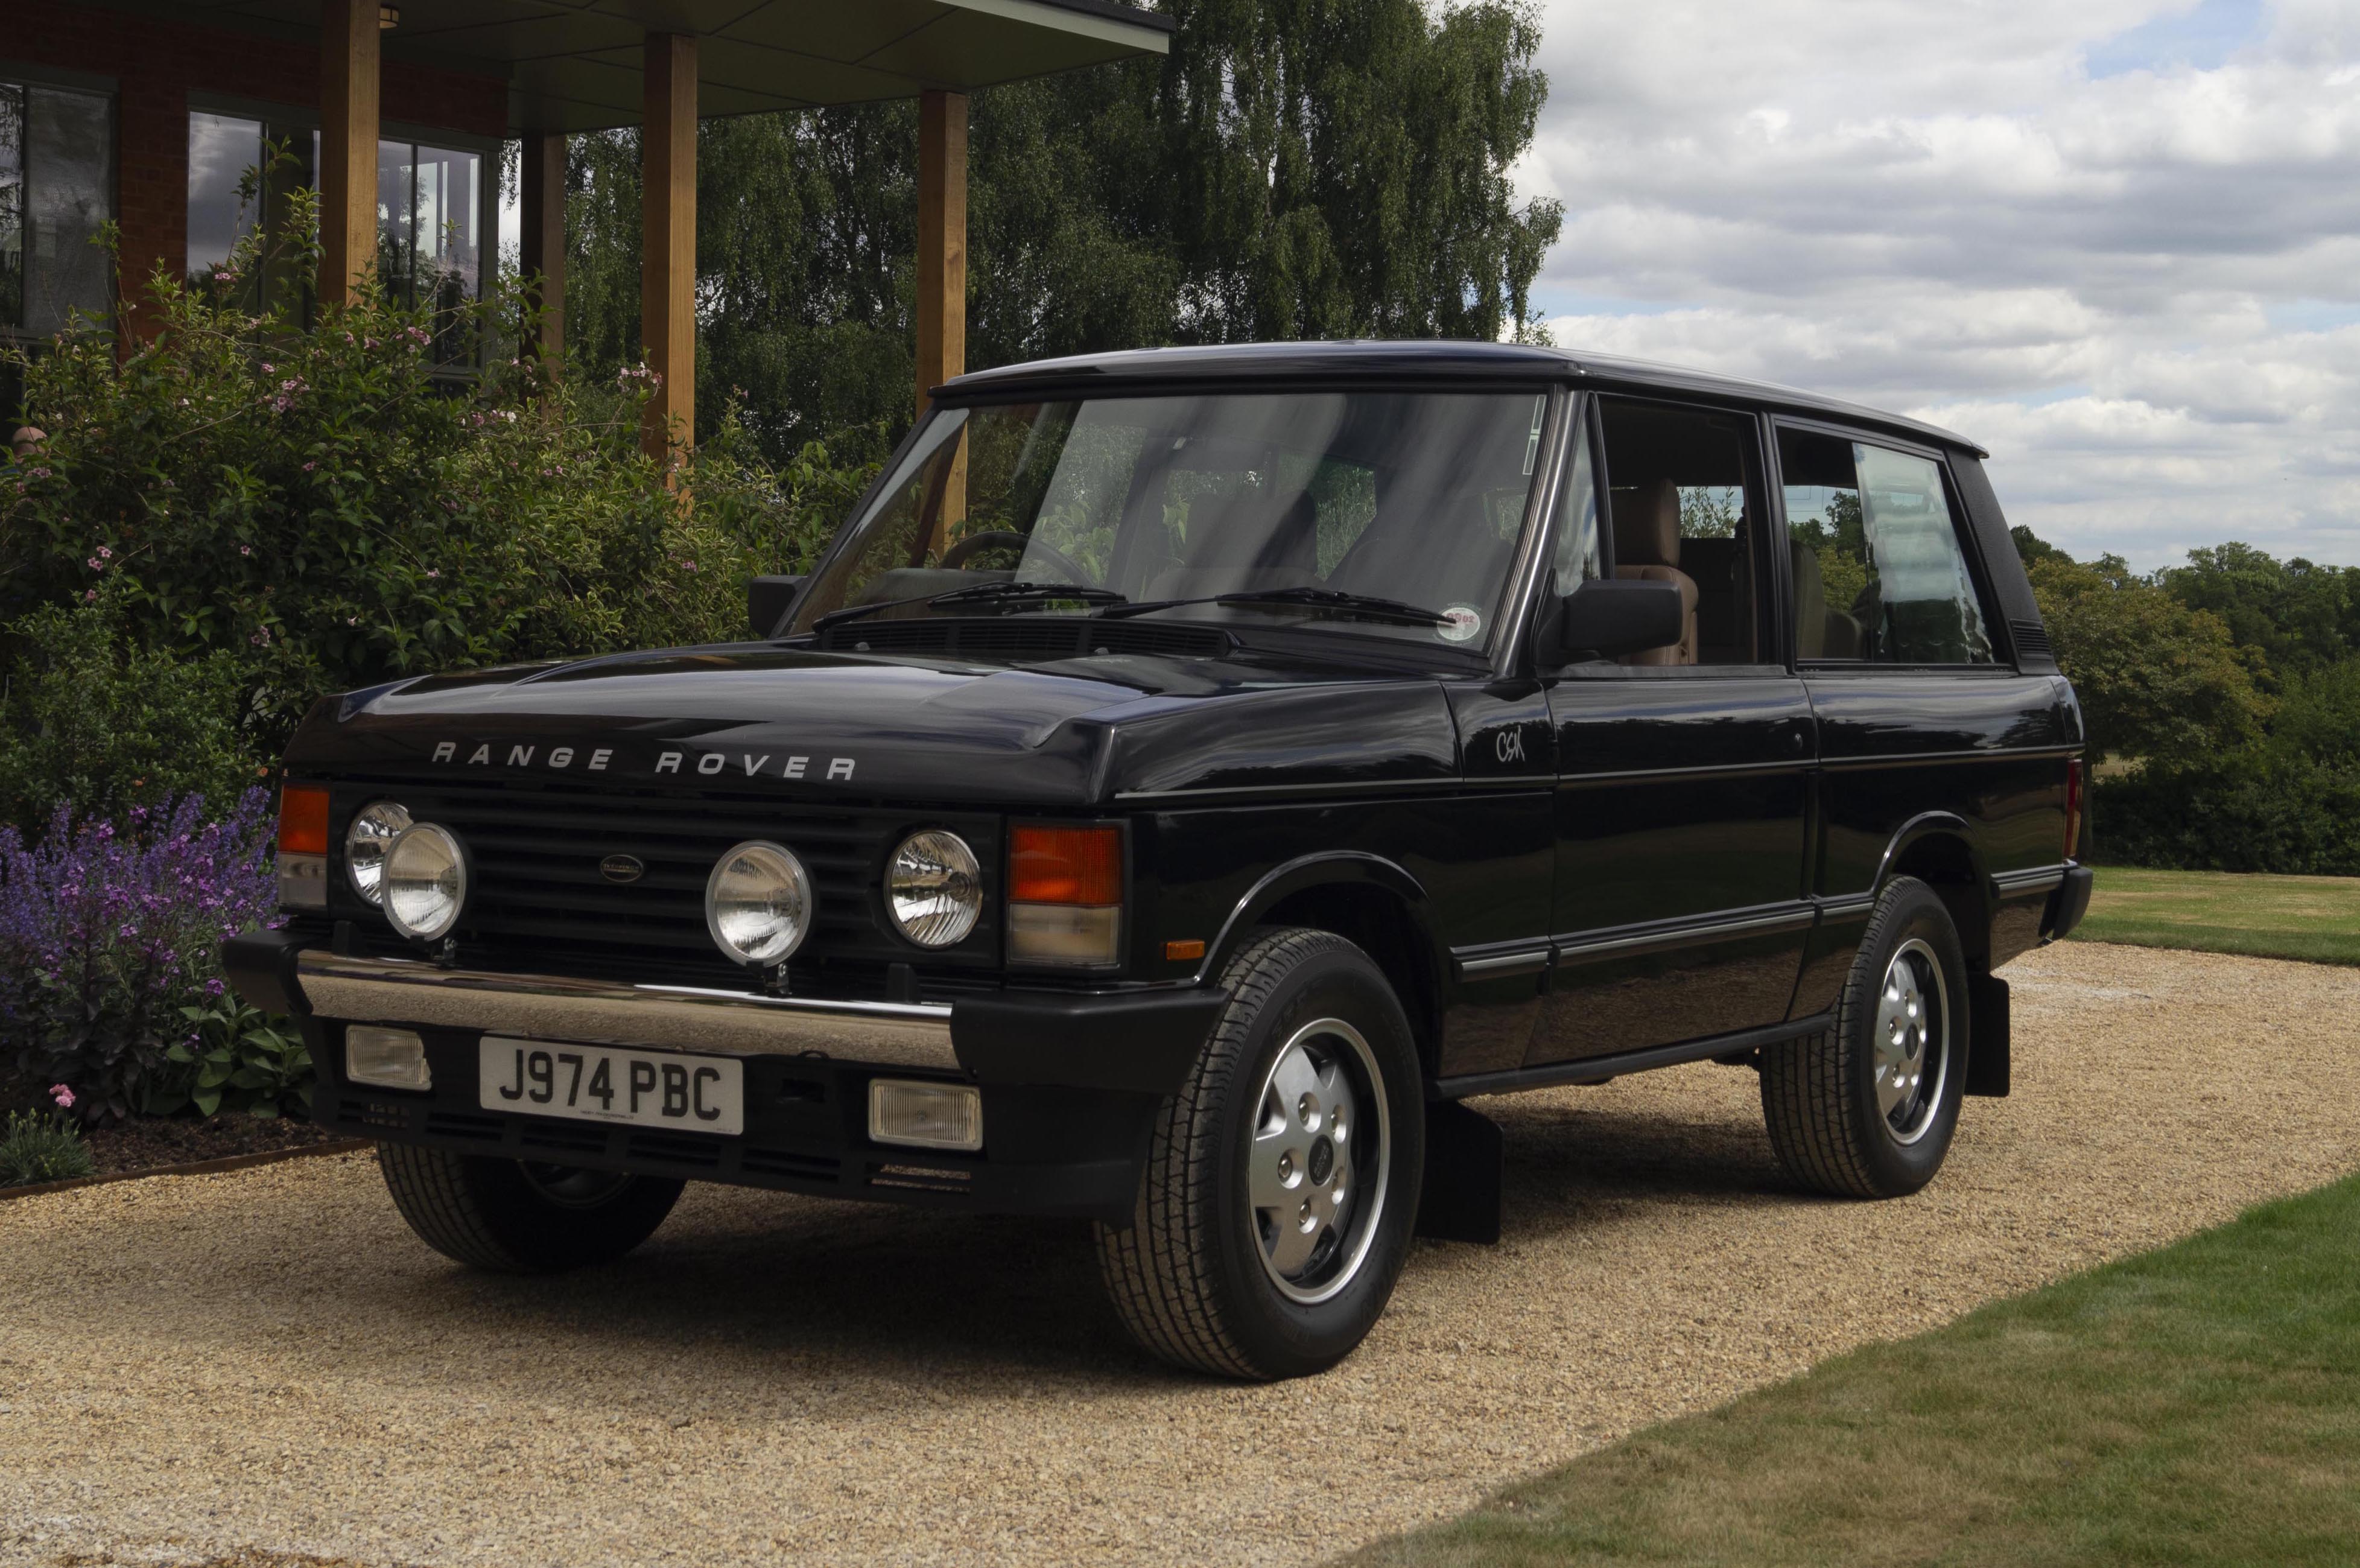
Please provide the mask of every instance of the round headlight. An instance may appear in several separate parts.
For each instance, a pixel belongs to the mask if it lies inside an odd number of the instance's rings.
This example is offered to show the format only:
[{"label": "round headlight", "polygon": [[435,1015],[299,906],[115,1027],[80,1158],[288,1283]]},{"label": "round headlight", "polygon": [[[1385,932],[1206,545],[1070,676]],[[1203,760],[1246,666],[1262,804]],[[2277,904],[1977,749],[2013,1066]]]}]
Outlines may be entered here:
[{"label": "round headlight", "polygon": [[803,942],[812,923],[814,901],[811,880],[799,858],[783,847],[765,840],[741,843],[721,857],[709,877],[705,900],[708,929],[717,946],[738,961],[766,967],[784,962]]},{"label": "round headlight", "polygon": [[938,829],[914,832],[899,846],[889,867],[886,881],[887,904],[895,926],[912,941],[925,948],[945,948],[956,944],[973,931],[982,909],[982,891],[978,860],[968,845],[956,835]]},{"label": "round headlight", "polygon": [[344,857],[348,881],[355,893],[372,905],[381,905],[383,895],[382,876],[386,852],[392,839],[412,823],[408,808],[392,801],[377,801],[363,807],[354,817],[344,840]]},{"label": "round headlight", "polygon": [[390,924],[402,935],[420,940],[437,940],[449,933],[458,921],[469,893],[469,865],[464,847],[449,830],[430,822],[418,822],[395,834],[384,853],[380,886],[383,907]]}]

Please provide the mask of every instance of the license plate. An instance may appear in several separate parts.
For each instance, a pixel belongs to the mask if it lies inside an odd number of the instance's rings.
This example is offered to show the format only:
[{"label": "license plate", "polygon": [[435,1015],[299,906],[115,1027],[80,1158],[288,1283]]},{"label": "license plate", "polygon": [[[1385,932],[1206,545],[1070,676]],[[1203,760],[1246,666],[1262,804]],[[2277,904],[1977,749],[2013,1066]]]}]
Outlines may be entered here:
[{"label": "license plate", "polygon": [[743,1133],[742,1063],[736,1058],[532,1041],[486,1036],[479,1050],[479,1103],[487,1110],[733,1135]]}]

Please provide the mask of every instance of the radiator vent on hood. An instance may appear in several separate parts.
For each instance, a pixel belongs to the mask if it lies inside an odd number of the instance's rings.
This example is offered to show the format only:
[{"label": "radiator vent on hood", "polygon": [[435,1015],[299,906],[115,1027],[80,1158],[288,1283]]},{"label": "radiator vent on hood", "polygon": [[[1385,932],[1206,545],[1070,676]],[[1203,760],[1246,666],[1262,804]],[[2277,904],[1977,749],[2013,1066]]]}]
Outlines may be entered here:
[{"label": "radiator vent on hood", "polygon": [[938,618],[856,621],[831,627],[822,633],[820,646],[827,650],[890,653],[947,653],[978,658],[1050,660],[1104,654],[1140,654],[1183,658],[1211,658],[1225,655],[1232,646],[1229,633],[1209,628],[1096,620],[1081,617],[1011,619]]}]

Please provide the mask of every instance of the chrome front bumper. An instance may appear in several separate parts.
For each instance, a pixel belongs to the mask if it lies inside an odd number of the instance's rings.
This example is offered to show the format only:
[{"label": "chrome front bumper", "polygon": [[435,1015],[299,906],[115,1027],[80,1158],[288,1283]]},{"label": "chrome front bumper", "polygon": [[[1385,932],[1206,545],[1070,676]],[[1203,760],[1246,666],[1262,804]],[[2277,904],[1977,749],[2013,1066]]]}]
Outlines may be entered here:
[{"label": "chrome front bumper", "polygon": [[541,1039],[667,1049],[801,1056],[949,1072],[962,1070],[951,1040],[951,1007],[940,1004],[834,1002],[670,985],[638,985],[553,976],[445,969],[423,960],[344,956],[314,947],[296,957],[295,978],[311,1012],[323,1019],[460,1028]]}]

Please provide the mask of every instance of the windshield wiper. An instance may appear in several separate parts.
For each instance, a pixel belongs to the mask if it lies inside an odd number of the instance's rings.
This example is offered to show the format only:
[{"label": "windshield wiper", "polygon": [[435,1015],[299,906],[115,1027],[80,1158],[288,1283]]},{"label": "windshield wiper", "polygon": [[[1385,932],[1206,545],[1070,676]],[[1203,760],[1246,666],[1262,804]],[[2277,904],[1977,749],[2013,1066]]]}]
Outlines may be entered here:
[{"label": "windshield wiper", "polygon": [[996,581],[966,586],[931,596],[923,595],[843,607],[818,616],[812,624],[812,632],[891,609],[918,605],[1065,600],[1102,606],[1117,606],[1129,603],[1127,597],[1116,591],[1080,585],[1011,581]]},{"label": "windshield wiper", "polygon": [[1114,590],[1075,584],[1030,581],[1003,581],[983,583],[953,589],[925,600],[929,604],[964,603],[1016,600],[1071,601],[1103,606],[1128,604],[1128,597]]},{"label": "windshield wiper", "polygon": [[1163,609],[1199,604],[1287,607],[1394,624],[1430,626],[1453,625],[1454,618],[1428,609],[1389,598],[1307,586],[1118,605],[1092,612],[1098,619],[1124,619]]}]

